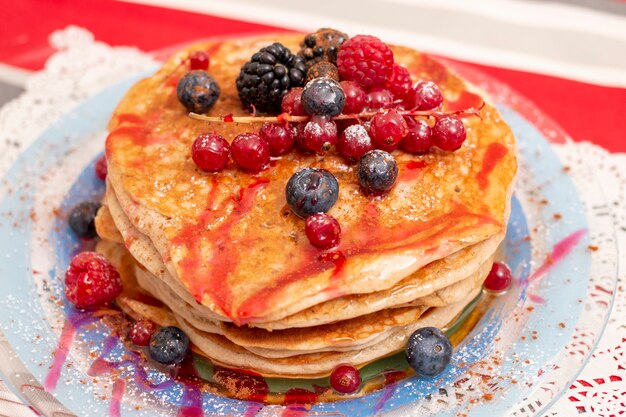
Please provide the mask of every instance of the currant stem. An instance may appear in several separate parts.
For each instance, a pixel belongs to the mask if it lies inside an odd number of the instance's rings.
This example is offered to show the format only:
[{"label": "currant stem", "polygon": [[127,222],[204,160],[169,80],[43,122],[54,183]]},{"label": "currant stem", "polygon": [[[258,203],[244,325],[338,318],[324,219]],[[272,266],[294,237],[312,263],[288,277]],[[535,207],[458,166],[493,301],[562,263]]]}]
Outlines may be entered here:
[{"label": "currant stem", "polygon": [[[189,114],[190,118],[211,123],[245,123],[249,124],[253,123],[278,122],[294,122],[296,123],[309,121],[311,116],[293,116],[285,113],[275,116],[206,116],[191,112]],[[480,112],[485,105],[484,101],[480,107],[463,110],[445,111],[420,111],[416,110],[406,111],[399,111],[400,115],[405,116],[414,116],[433,117],[437,119],[447,116],[457,116],[461,117],[470,116],[476,116],[480,117]],[[374,112],[364,112],[356,114],[341,114],[332,118],[333,120],[370,119],[381,111]]]}]

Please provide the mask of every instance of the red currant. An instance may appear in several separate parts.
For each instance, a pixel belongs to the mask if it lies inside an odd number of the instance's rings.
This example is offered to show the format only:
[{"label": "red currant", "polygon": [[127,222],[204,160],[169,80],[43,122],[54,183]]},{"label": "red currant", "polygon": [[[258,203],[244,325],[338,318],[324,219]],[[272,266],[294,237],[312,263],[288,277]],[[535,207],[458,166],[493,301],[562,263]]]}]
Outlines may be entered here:
[{"label": "red currant", "polygon": [[445,151],[455,151],[461,147],[466,138],[466,133],[464,125],[461,119],[456,117],[448,116],[440,119],[436,122],[432,134],[433,132],[432,140],[434,145]]},{"label": "red currant", "polygon": [[303,88],[299,87],[295,87],[290,90],[283,96],[281,105],[281,109],[283,113],[289,114],[293,116],[302,116],[307,114],[302,105],[301,99]]},{"label": "red currant", "polygon": [[75,256],[71,261],[65,275],[65,292],[67,299],[79,309],[93,308],[103,306],[112,302],[122,291],[122,284],[120,276],[118,272],[112,264],[101,254],[94,252],[82,252]]},{"label": "red currant", "polygon": [[499,262],[494,262],[493,266],[486,279],[484,283],[484,287],[488,290],[494,292],[502,292],[508,289],[511,285],[513,281],[513,277],[511,272],[507,265],[503,263]]},{"label": "red currant", "polygon": [[297,123],[292,125],[292,131],[294,138],[295,142],[295,146],[297,150],[305,154],[311,154],[314,152],[306,147],[304,139],[305,139],[304,132],[307,122]]},{"label": "red currant", "polygon": [[345,99],[346,99],[343,111],[344,114],[357,114],[361,112],[364,108],[366,103],[366,94],[362,87],[358,83],[351,81],[341,81],[340,86],[343,90],[345,95]]},{"label": "red currant", "polygon": [[372,141],[365,127],[360,124],[353,124],[344,129],[339,138],[338,143],[338,150],[341,155],[353,162],[357,161],[366,153],[374,148]]},{"label": "red currant", "polygon": [[206,70],[209,68],[210,60],[209,55],[204,51],[194,51],[189,55],[190,63],[190,70]]},{"label": "red currant", "polygon": [[408,126],[409,132],[405,138],[400,143],[400,148],[408,153],[417,154],[422,154],[428,151],[432,145],[432,130],[426,121],[421,119],[419,120],[410,117],[405,119]]},{"label": "red currant", "polygon": [[191,155],[194,162],[201,170],[208,172],[216,172],[220,171],[226,167],[228,163],[230,146],[226,140],[222,136],[215,134],[207,134],[205,133],[198,136],[193,142]]},{"label": "red currant", "polygon": [[443,96],[437,84],[431,81],[421,81],[408,93],[407,100],[410,108],[421,110],[431,110],[440,106],[443,101]]},{"label": "red currant", "polygon": [[330,376],[330,386],[336,391],[343,394],[350,394],[358,391],[361,385],[361,378],[359,370],[352,366],[347,364],[345,365],[340,365],[334,369]]},{"label": "red currant", "polygon": [[311,244],[316,247],[323,249],[328,249],[338,245],[340,241],[341,228],[337,220],[333,217],[324,213],[317,213],[306,218],[305,225],[305,232]]},{"label": "red currant", "polygon": [[392,109],[385,112],[379,113],[375,115],[371,122],[370,133],[373,141],[377,148],[390,152],[397,147],[399,143],[409,132],[407,123],[397,110]]},{"label": "red currant", "polygon": [[255,172],[262,170],[269,163],[270,157],[270,150],[268,142],[255,133],[244,133],[236,136],[231,145],[231,154],[234,161],[242,168]]},{"label": "red currant", "polygon": [[313,116],[304,128],[304,146],[308,149],[317,153],[322,154],[328,151],[331,147],[337,143],[337,127],[335,123],[328,118],[321,116]]},{"label": "red currant", "polygon": [[387,109],[393,107],[394,101],[393,95],[389,90],[379,87],[377,87],[369,91],[366,98],[366,107],[371,110]]},{"label": "red currant", "polygon": [[133,323],[130,330],[129,334],[129,338],[131,342],[138,346],[146,346],[150,343],[150,339],[156,330],[156,325],[152,321],[148,320],[140,320]]},{"label": "red currant", "polygon": [[288,124],[272,123],[264,123],[259,132],[260,137],[268,142],[271,156],[278,156],[283,155],[289,152],[293,149],[295,140],[294,138],[293,129]]},{"label": "red currant", "polygon": [[106,158],[104,155],[98,159],[95,165],[95,170],[96,176],[101,180],[105,182],[108,171],[108,170]]}]

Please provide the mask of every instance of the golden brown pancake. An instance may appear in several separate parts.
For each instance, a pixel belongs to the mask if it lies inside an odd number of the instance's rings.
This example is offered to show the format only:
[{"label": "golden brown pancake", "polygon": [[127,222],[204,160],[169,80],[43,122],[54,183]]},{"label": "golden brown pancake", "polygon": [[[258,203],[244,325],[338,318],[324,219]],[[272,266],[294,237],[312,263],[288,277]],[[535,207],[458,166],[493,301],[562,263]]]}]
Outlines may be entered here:
[{"label": "golden brown pancake", "polygon": [[[452,153],[435,150],[421,157],[394,151],[400,170],[399,182],[388,195],[374,199],[359,190],[354,168],[337,155],[307,156],[294,152],[273,161],[269,168],[253,176],[232,165],[218,174],[201,173],[190,158],[190,144],[198,134],[213,130],[232,140],[236,134],[256,129],[256,125],[229,123],[206,124],[190,119],[175,95],[176,82],[188,69],[180,63],[193,49],[211,50],[211,72],[223,90],[210,115],[243,114],[234,83],[240,67],[258,48],[277,40],[295,51],[302,35],[283,35],[227,42],[198,44],[175,55],[154,75],[134,85],[118,106],[111,121],[106,147],[109,170],[108,181],[124,213],[138,233],[149,238],[169,273],[196,300],[217,316],[238,324],[271,321],[316,305],[352,294],[367,294],[387,290],[426,265],[495,236],[504,235],[512,183],[516,171],[515,144],[510,130],[493,107],[486,105],[477,117],[464,118],[468,136],[462,148]],[[311,246],[303,232],[303,222],[285,209],[284,187],[291,175],[304,167],[326,168],[339,179],[339,199],[330,212],[342,225],[342,241],[333,257]],[[395,60],[408,68],[414,79],[433,79],[442,88],[448,109],[480,105],[480,101],[458,77],[428,57],[407,48],[393,47]]]}]

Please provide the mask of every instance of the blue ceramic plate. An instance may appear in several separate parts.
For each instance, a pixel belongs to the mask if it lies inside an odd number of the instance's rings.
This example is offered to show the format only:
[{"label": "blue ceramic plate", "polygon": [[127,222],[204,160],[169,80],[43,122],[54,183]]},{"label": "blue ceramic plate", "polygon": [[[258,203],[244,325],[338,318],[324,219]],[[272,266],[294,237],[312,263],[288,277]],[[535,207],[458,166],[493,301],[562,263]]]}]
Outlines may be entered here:
[{"label": "blue ceramic plate", "polygon": [[[63,301],[63,274],[74,252],[86,247],[67,230],[64,217],[73,205],[86,199],[98,199],[105,185],[94,176],[93,164],[102,151],[106,125],[116,104],[135,79],[110,88],[85,102],[49,129],[19,158],[6,177],[4,199],[0,206],[0,286],[4,295],[0,303],[0,325],[23,363],[60,401],[79,416],[197,416],[201,407],[207,415],[227,416],[363,416],[382,415],[393,410],[401,415],[432,412],[442,416],[537,415],[559,397],[587,360],[590,350],[573,356],[571,345],[585,329],[594,329],[593,337],[585,342],[593,347],[604,329],[607,314],[583,314],[583,309],[595,309],[588,300],[593,287],[592,256],[587,249],[590,237],[589,219],[571,180],[539,130],[512,109],[500,104],[499,108],[514,132],[519,144],[520,171],[506,239],[502,251],[517,280],[512,290],[492,300],[473,331],[457,346],[452,362],[443,375],[433,378],[408,377],[362,397],[329,403],[310,402],[305,395],[289,406],[274,406],[226,398],[202,390],[198,385],[172,376],[171,370],[152,367],[128,349],[96,316],[75,311]],[[209,379],[215,370],[208,362],[194,360],[194,372]],[[270,389],[280,389],[284,381],[267,380]],[[304,392],[315,394],[315,383],[305,384]],[[399,357],[388,359],[389,367],[402,366],[392,363]]]}]

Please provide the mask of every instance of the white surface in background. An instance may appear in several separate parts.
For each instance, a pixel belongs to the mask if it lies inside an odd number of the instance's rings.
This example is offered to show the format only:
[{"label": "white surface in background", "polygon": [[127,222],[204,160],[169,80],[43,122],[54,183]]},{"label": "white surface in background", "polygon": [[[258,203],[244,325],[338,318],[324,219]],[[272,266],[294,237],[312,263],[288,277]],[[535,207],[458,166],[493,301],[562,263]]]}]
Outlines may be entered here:
[{"label": "white surface in background", "polygon": [[311,30],[321,27],[336,27],[353,35],[365,32],[382,37],[387,41],[411,46],[423,51],[477,63],[546,74],[609,86],[626,87],[626,16],[601,12],[575,6],[541,1],[491,0],[472,1],[452,0],[351,0],[347,1],[325,0],[262,0],[199,1],[195,0],[123,0],[130,2],[154,5],[245,20],[299,30]]}]

